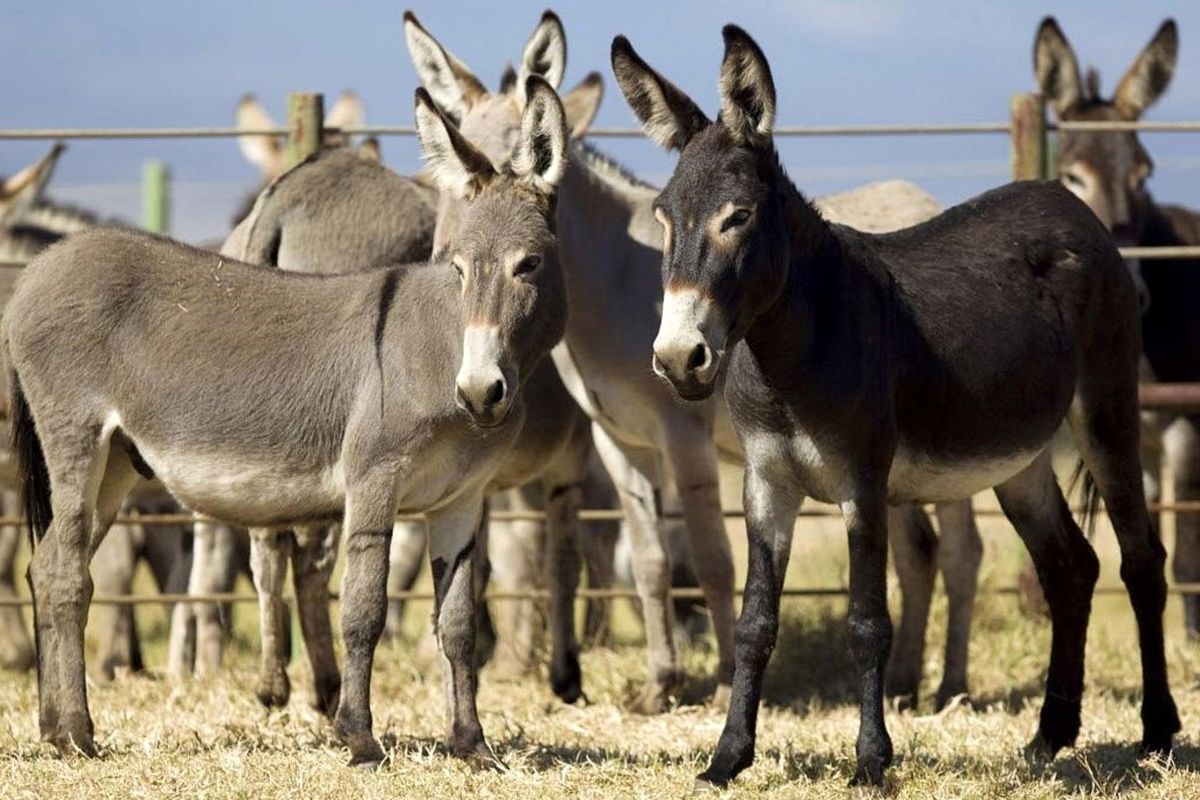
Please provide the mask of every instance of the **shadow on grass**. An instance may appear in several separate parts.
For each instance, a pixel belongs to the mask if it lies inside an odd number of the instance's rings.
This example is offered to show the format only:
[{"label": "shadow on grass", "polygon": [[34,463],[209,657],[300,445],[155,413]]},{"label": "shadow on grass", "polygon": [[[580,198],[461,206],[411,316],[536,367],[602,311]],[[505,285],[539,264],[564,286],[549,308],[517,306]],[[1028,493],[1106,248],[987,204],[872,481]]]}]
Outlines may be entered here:
[{"label": "shadow on grass", "polygon": [[1124,793],[1161,781],[1164,775],[1174,772],[1200,773],[1200,747],[1189,744],[1178,744],[1173,748],[1170,766],[1163,762],[1139,761],[1137,744],[1111,742],[1096,744],[1077,749],[1066,757],[1056,760],[1048,769],[1070,790],[1098,790],[1107,793]]}]

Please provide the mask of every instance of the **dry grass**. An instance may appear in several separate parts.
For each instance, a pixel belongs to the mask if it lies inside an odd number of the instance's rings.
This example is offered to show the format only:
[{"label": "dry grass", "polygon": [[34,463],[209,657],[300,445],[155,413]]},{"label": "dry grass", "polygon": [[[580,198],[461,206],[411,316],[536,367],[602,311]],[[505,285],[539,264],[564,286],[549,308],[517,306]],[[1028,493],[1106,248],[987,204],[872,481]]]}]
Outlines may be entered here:
[{"label": "dry grass", "polygon": [[[381,647],[374,688],[375,726],[390,756],[383,769],[367,772],[346,768],[347,754],[332,738],[330,725],[306,707],[302,688],[286,710],[268,713],[253,698],[256,635],[249,608],[239,611],[237,636],[228,671],[218,680],[175,686],[162,678],[135,677],[91,689],[90,699],[104,756],[98,760],[59,759],[36,740],[36,687],[31,677],[0,676],[0,794],[6,797],[98,798],[135,797],[393,797],[438,798],[678,797],[687,794],[715,744],[723,719],[718,712],[687,703],[662,717],[644,718],[623,713],[620,702],[644,669],[635,626],[623,621],[616,650],[584,654],[588,706],[563,707],[538,678],[500,685],[484,671],[479,703],[486,734],[508,768],[504,773],[476,772],[446,757],[439,743],[444,722],[439,679],[414,668],[414,647]],[[970,668],[977,708],[957,707],[940,714],[888,713],[897,756],[885,794],[901,797],[1055,797],[1071,794],[1164,798],[1200,797],[1200,704],[1195,651],[1183,641],[1179,600],[1173,597],[1168,612],[1169,660],[1184,727],[1171,764],[1136,762],[1139,678],[1131,612],[1124,597],[1098,597],[1090,637],[1083,731],[1077,747],[1048,765],[1027,760],[1022,748],[1035,729],[1049,639],[1048,625],[1020,617],[1012,597],[982,597]],[[766,685],[768,707],[761,716],[758,762],[740,778],[729,797],[846,797],[857,719],[842,627],[843,601],[792,601]],[[791,578],[798,585],[837,583],[845,575],[845,550],[836,523],[804,523],[798,534]],[[1019,562],[1019,544],[1003,523],[988,522],[985,579],[990,585],[1011,585]],[[692,681],[684,701],[711,689],[712,653],[693,650],[686,657]],[[938,605],[931,633],[925,696],[937,686],[944,605]],[[147,661],[162,664],[162,612],[146,609],[141,614],[152,629]],[[1110,532],[1098,532],[1106,585],[1116,581],[1116,561]],[[308,673],[296,662],[292,681],[303,688]]]}]

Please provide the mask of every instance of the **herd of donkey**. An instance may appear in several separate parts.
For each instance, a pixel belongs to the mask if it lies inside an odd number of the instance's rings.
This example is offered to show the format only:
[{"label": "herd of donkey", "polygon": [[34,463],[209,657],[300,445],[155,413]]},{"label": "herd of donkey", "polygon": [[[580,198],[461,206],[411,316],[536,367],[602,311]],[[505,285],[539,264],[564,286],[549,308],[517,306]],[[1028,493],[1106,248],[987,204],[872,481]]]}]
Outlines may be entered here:
[{"label": "herd of donkey", "polygon": [[[145,559],[164,590],[220,593],[247,569],[259,594],[262,646],[258,696],[268,706],[287,703],[290,618],[283,585],[289,564],[316,703],[359,765],[384,759],[371,725],[370,684],[375,647],[399,616],[387,593],[410,586],[427,548],[435,587],[434,629],[445,676],[450,753],[492,764],[475,706],[477,603],[486,573],[548,584],[551,687],[567,703],[583,696],[573,606],[584,559],[593,585],[613,580],[612,532],[578,523],[579,508],[619,502],[646,636],[647,678],[631,707],[656,714],[676,697],[682,678],[670,585],[688,553],[719,651],[715,703],[728,715],[704,782],[722,787],[752,763],[763,672],[774,646],[794,523],[806,496],[841,508],[849,550],[848,639],[861,697],[855,781],[878,784],[894,755],[883,716],[885,695],[915,700],[934,573],[942,571],[951,606],[940,705],[967,691],[967,643],[982,548],[969,497],[989,487],[1030,552],[1053,623],[1052,646],[1036,746],[1050,754],[1073,743],[1080,728],[1085,638],[1098,562],[1051,469],[1048,442],[1067,420],[1082,461],[1089,504],[1102,497],[1120,545],[1121,572],[1139,627],[1144,752],[1167,754],[1180,724],[1168,684],[1164,651],[1165,551],[1146,506],[1163,458],[1173,471],[1176,500],[1200,498],[1200,418],[1138,412],[1138,380],[1200,380],[1200,262],[1122,260],[1117,245],[1200,244],[1200,214],[1155,204],[1145,186],[1153,167],[1135,132],[1059,132],[1055,180],[1011,183],[944,212],[920,188],[896,180],[809,202],[789,180],[773,146],[776,88],[764,52],[737,26],[725,27],[719,115],[712,119],[619,36],[612,42],[611,71],[649,138],[680,156],[664,189],[642,182],[584,142],[603,95],[599,73],[560,95],[567,45],[560,20],[548,11],[494,92],[408,13],[403,31],[419,77],[414,114],[427,172],[404,178],[382,165],[373,141],[354,146],[338,129],[358,126],[362,108],[348,95],[332,110],[323,150],[287,171],[278,139],[246,134],[239,143],[268,179],[221,248],[202,249],[96,220],[39,198],[62,147],[2,184],[0,261],[30,260],[17,278],[6,272],[2,343],[13,441],[4,458],[5,514],[28,517],[36,649],[16,608],[0,608],[0,657],[9,669],[37,669],[40,735],[64,753],[96,753],[84,668],[84,627],[93,591],[129,592],[136,560]],[[1167,20],[1106,100],[1051,17],[1037,30],[1033,63],[1039,87],[1060,120],[1136,120],[1167,88],[1177,60],[1177,26]],[[172,674],[218,670],[226,631],[218,605],[176,604],[168,656]],[[720,461],[744,465],[748,569],[740,618],[716,477]],[[141,666],[131,609],[107,609],[97,671]],[[177,502],[198,516],[194,528],[109,528],[123,508],[160,513]],[[1179,516],[1176,579],[1200,581],[1200,515]],[[501,631],[513,670],[531,666],[532,615],[517,613]],[[339,539],[346,539],[341,608],[344,666],[335,659],[328,596]],[[490,494],[494,504],[545,511],[545,525],[486,523]],[[905,600],[895,641],[885,592],[889,541]],[[0,533],[0,592],[12,594],[18,531]],[[237,109],[244,130],[271,127],[264,111],[249,97]],[[1188,633],[1200,637],[1200,597],[1185,600]],[[678,548],[662,508],[682,510]],[[920,503],[936,503],[937,533]]]}]

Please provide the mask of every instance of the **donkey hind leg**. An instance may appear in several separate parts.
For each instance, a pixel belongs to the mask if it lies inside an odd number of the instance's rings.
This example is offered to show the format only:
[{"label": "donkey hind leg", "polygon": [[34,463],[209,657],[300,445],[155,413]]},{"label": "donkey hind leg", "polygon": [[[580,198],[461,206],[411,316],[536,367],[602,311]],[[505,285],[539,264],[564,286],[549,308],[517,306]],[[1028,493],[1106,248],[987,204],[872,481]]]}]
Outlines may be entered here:
[{"label": "donkey hind leg", "polygon": [[[102,682],[112,681],[120,670],[141,670],[141,660],[134,623],[133,605],[103,605],[91,610],[90,623],[98,640],[97,665],[94,671],[95,678]],[[100,594],[123,596],[131,594],[138,552],[134,528],[126,525],[117,525],[112,528],[96,550],[91,563],[91,571],[95,587]]]},{"label": "donkey hind leg", "polygon": [[1142,750],[1149,753],[1169,754],[1173,735],[1181,729],[1178,713],[1168,685],[1162,617],[1166,604],[1165,549],[1147,510],[1138,459],[1136,395],[1132,391],[1120,392],[1107,384],[1108,373],[1100,373],[1096,384],[1084,382],[1070,418],[1076,441],[1106,507],[1121,551],[1121,576],[1128,592],[1138,625],[1143,685],[1142,716],[1143,728]]},{"label": "donkey hind leg", "polygon": [[87,705],[84,648],[84,626],[93,588],[88,565],[91,556],[117,515],[122,501],[138,478],[124,449],[110,447],[111,430],[96,436],[98,425],[75,437],[43,437],[43,445],[51,482],[52,521],[43,540],[36,547],[27,573],[33,599],[37,648],[39,695],[39,724],[42,740],[53,743],[61,754],[95,755],[94,730]]},{"label": "donkey hind leg", "polygon": [[[613,587],[615,580],[615,554],[622,524],[617,521],[580,521],[577,527],[577,542],[587,571],[587,584],[590,589],[607,589]],[[617,497],[609,479],[597,461],[591,460],[585,470],[581,504],[586,509],[611,509],[617,506]],[[582,644],[586,648],[607,646],[610,633],[611,601],[606,598],[589,598],[585,606],[584,636]]]},{"label": "donkey hind leg", "polygon": [[[189,595],[199,596],[231,592],[238,573],[238,551],[237,532],[229,526],[198,517],[194,523],[193,546],[193,561],[188,590]],[[225,619],[228,609],[221,604],[209,601],[193,601],[191,605],[195,629],[195,675],[200,678],[217,674],[220,669],[225,640]],[[169,655],[171,675],[185,676],[189,671],[180,654],[186,651],[186,647],[178,646],[176,629],[173,625],[171,647]],[[186,628],[181,627],[180,634],[186,632]]]},{"label": "donkey hind leg", "polygon": [[734,572],[732,555],[721,506],[716,455],[709,436],[699,435],[690,430],[670,444],[669,454],[684,514],[694,571],[705,596],[718,646],[718,686],[712,703],[719,708],[727,708],[732,684],[734,663]]},{"label": "donkey hind leg", "polygon": [[341,625],[345,651],[345,665],[335,724],[336,735],[350,748],[352,765],[375,766],[383,760],[384,754],[372,731],[372,716],[370,706],[370,687],[374,654],[386,621],[388,557],[395,514],[392,492],[395,476],[386,474],[378,482],[349,487],[343,528],[346,541],[346,565],[342,583]]},{"label": "donkey hind leg", "polygon": [[486,743],[476,709],[477,675],[475,663],[476,605],[477,600],[474,576],[474,555],[487,518],[487,503],[476,496],[462,498],[450,506],[428,515],[431,566],[435,589],[434,628],[443,663],[448,725],[446,746],[453,755],[475,761],[484,766],[493,766],[500,763]]},{"label": "donkey hind leg", "polygon": [[[23,672],[33,668],[36,662],[34,650],[19,606],[0,606],[0,669]],[[20,526],[1,526],[0,531],[0,598],[16,598],[15,573],[16,554],[24,535]],[[21,516],[17,493],[4,488],[0,493],[0,512],[7,516]]]},{"label": "donkey hind leg", "polygon": [[340,673],[334,652],[329,603],[329,583],[336,560],[341,529],[340,525],[324,526],[300,526],[294,532],[295,544],[292,550],[292,568],[300,626],[314,681],[313,707],[326,716],[332,717],[336,712],[341,682]]},{"label": "donkey hind leg", "polygon": [[780,475],[766,475],[756,468],[749,452],[744,491],[748,544],[748,568],[741,614],[737,622],[734,678],[730,703],[725,724],[709,767],[697,778],[698,782],[723,788],[738,774],[753,763],[757,720],[765,669],[776,642],[779,623],[779,604],[791,548],[793,529],[802,498],[790,479]]},{"label": "donkey hind leg", "polygon": [[888,508],[888,535],[894,554],[894,563],[902,596],[901,619],[892,649],[887,670],[886,694],[897,699],[901,708],[916,708],[924,660],[926,632],[935,577],[935,555],[938,549],[937,536],[924,509],[914,504],[905,504]]},{"label": "donkey hind leg", "polygon": [[1079,731],[1084,672],[1084,651],[1093,590],[1099,571],[1098,559],[1071,514],[1053,473],[1048,452],[1043,452],[1024,470],[994,489],[1005,514],[1022,539],[1032,558],[1049,607],[1052,625],[1052,642],[1045,697],[1038,734],[1030,748],[1052,755],[1063,747],[1073,744]]},{"label": "donkey hind leg", "polygon": [[287,605],[282,596],[288,562],[294,543],[292,532],[252,527],[250,531],[251,557],[251,571],[258,598],[261,646],[258,681],[255,693],[260,702],[268,708],[286,706],[290,693],[290,683],[286,670],[289,654],[285,643],[290,635],[286,629],[290,624]]},{"label": "donkey hind leg", "polygon": [[[394,524],[389,559],[388,593],[392,594],[411,591],[416,581],[423,563],[426,549],[426,524],[424,520],[397,520]],[[388,641],[401,639],[403,633],[405,600],[389,600],[384,637]]]},{"label": "donkey hind leg", "polygon": [[632,547],[632,570],[646,630],[649,674],[642,690],[629,704],[630,710],[645,714],[661,713],[682,683],[682,672],[673,638],[674,630],[673,610],[668,598],[671,571],[664,539],[656,494],[657,454],[652,451],[638,450],[620,445],[598,424],[593,424],[593,437],[597,451],[615,485],[627,523]]},{"label": "donkey hind leg", "polygon": [[942,575],[948,600],[948,613],[943,676],[936,697],[936,709],[941,710],[955,697],[968,694],[968,656],[970,633],[982,553],[982,544],[971,501],[967,499],[958,502],[938,504],[936,508],[940,531],[937,553],[939,569]]},{"label": "donkey hind leg", "polygon": [[[489,525],[487,542],[491,567],[490,581],[501,591],[524,591],[543,588],[544,580],[542,566],[546,549],[545,526],[541,520],[523,519],[519,520],[494,520]],[[497,603],[493,615],[496,638],[491,668],[493,676],[500,680],[511,680],[526,674],[534,669],[543,613],[540,603],[531,598]],[[542,488],[534,483],[494,496],[497,505],[512,511],[543,511],[545,506]]]},{"label": "donkey hind leg", "polygon": [[[1178,419],[1166,432],[1165,440],[1167,460],[1173,477],[1175,503],[1200,501],[1200,415]],[[1176,512],[1176,535],[1173,568],[1175,580],[1180,583],[1200,583],[1200,512]],[[1184,594],[1185,627],[1189,640],[1200,640],[1200,594]]]}]

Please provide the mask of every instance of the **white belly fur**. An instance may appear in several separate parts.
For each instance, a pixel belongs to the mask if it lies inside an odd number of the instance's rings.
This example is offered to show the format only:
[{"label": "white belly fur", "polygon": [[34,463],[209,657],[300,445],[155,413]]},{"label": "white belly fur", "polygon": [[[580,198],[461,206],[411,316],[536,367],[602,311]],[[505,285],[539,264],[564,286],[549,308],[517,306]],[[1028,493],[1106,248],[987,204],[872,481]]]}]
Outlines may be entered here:
[{"label": "white belly fur", "polygon": [[1028,466],[1041,453],[1039,449],[989,458],[940,462],[926,457],[916,457],[910,452],[898,450],[894,457],[889,478],[889,501],[945,502],[965,499],[1006,481]]}]

